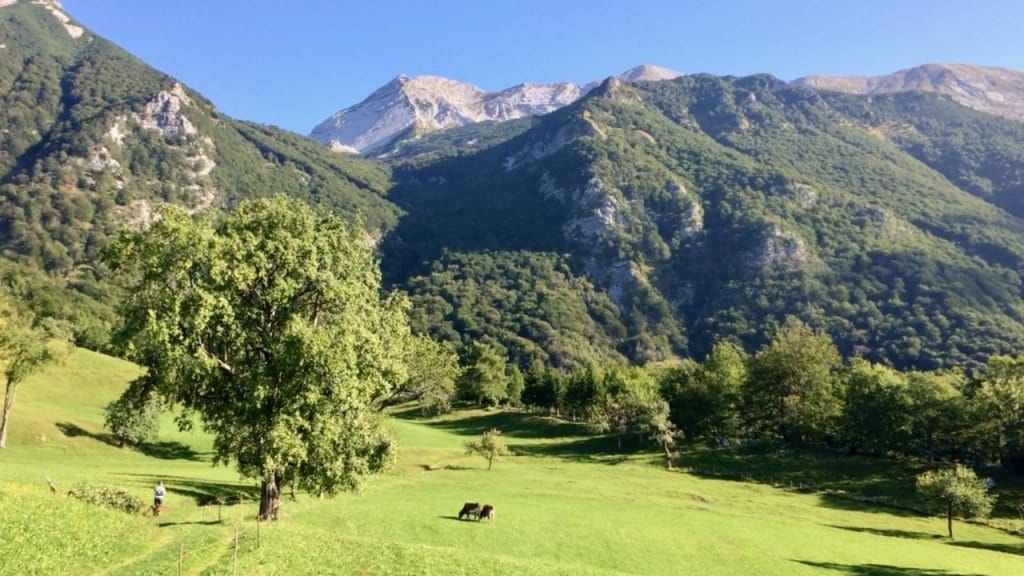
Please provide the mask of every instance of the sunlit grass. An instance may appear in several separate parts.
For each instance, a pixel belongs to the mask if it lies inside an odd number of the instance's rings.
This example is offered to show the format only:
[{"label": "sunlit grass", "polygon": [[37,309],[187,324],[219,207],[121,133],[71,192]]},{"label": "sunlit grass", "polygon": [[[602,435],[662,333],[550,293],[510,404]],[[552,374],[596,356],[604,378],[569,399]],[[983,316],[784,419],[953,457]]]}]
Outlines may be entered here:
[{"label": "sunlit grass", "polygon": [[[392,423],[401,440],[401,458],[393,471],[370,482],[364,492],[323,500],[305,496],[283,502],[281,522],[256,527],[254,483],[240,480],[235,470],[209,464],[210,439],[199,432],[181,433],[165,420],[161,443],[148,449],[149,455],[112,446],[102,428],[102,409],[138,371],[132,365],[80,350],[66,363],[26,382],[16,408],[10,447],[0,459],[0,574],[173,574],[183,551],[183,574],[231,574],[237,560],[237,574],[543,574],[547,575],[688,574],[1024,575],[1024,547],[1020,538],[983,526],[958,523],[956,542],[942,538],[944,520],[741,479],[774,467],[782,475],[827,483],[830,474],[854,485],[858,468],[803,470],[838,464],[806,454],[775,462],[772,455],[743,461],[695,453],[680,459],[684,471],[667,471],[656,452],[617,454],[614,440],[590,437],[582,425],[508,412],[464,411],[425,421],[401,411]],[[153,481],[163,478],[171,494],[161,518],[136,518],[96,508],[47,492],[43,477],[50,476],[62,491],[78,480],[120,485],[148,500]],[[465,455],[464,443],[494,425],[517,455],[497,460],[489,473],[484,458]],[[863,482],[882,490],[901,485],[901,467],[864,465]],[[465,500],[492,503],[498,510],[494,523],[456,520],[457,511]],[[730,467],[740,481],[697,476],[708,466]]]}]

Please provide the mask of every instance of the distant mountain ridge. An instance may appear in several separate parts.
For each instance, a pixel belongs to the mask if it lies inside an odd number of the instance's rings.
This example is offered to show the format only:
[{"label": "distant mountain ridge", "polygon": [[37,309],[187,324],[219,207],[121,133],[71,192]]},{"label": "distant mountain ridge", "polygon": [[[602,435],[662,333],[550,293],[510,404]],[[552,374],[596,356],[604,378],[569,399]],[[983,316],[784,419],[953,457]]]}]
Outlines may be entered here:
[{"label": "distant mountain ridge", "polygon": [[1018,120],[1024,120],[1024,72],[1005,68],[956,63],[948,64],[931,63],[878,76],[809,76],[796,79],[791,84],[818,89],[868,95],[915,91],[935,92],[949,96],[962,105],[984,112]]},{"label": "distant mountain ridge", "polygon": [[[495,92],[486,92],[473,85],[435,76],[411,77],[400,75],[356,105],[340,110],[314,128],[310,135],[314,139],[337,150],[358,153],[377,152],[406,137],[488,121],[504,121],[549,113],[578,100],[596,86],[597,81],[581,85],[567,82],[540,84],[523,83]],[[615,76],[627,82],[667,80],[681,76],[678,72],[650,65],[640,65]]]}]

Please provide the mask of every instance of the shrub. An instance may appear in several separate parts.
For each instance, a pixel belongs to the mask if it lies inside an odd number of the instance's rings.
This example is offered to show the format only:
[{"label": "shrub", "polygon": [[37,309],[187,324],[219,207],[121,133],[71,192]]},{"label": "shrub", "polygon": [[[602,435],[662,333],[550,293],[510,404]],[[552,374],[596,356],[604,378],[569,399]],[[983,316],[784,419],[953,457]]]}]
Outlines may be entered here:
[{"label": "shrub", "polygon": [[158,400],[153,397],[140,397],[129,388],[126,393],[106,407],[105,425],[119,442],[122,447],[126,445],[136,446],[156,439],[159,434],[161,406]]},{"label": "shrub", "polygon": [[132,514],[143,514],[149,510],[146,504],[140,499],[124,489],[118,487],[102,485],[95,485],[79,482],[72,487],[68,495],[88,503]]}]

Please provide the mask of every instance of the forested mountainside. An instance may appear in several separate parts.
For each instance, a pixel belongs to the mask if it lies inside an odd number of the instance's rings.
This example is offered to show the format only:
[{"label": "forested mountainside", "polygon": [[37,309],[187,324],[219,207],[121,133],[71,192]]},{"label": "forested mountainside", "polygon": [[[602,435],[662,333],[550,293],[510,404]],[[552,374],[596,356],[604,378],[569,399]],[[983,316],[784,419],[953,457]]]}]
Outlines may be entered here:
[{"label": "forested mountainside", "polygon": [[219,113],[212,104],[188,88],[68,19],[56,2],[19,2],[0,6],[0,111],[4,121],[0,142],[0,271],[23,301],[31,302],[38,312],[71,321],[81,342],[96,346],[102,343],[113,319],[108,305],[115,297],[94,266],[107,238],[121,228],[144,226],[161,203],[178,204],[197,212],[218,208],[245,196],[279,194],[301,197],[348,214],[361,214],[371,234],[378,236],[395,223],[398,211],[384,198],[390,186],[388,170],[364,160],[337,155],[300,136],[271,127],[236,121]]},{"label": "forested mountainside", "polygon": [[541,362],[566,367],[610,359],[649,362],[681,356],[702,357],[717,339],[732,339],[753,350],[790,314],[829,332],[844,353],[905,367],[973,366],[993,353],[1018,351],[1024,342],[1021,272],[1024,255],[1024,124],[964,107],[936,90],[857,94],[823,91],[762,75],[740,78],[695,75],[632,83],[610,78],[573,103],[549,114],[501,123],[479,123],[398,143],[383,160],[370,161],[333,152],[302,136],[225,117],[205,98],[75,23],[53,2],[5,2],[0,8],[0,105],[5,123],[0,139],[0,279],[36,312],[67,321],[81,344],[101,348],[114,321],[110,306],[118,298],[96,263],[109,237],[119,229],[145,226],[163,202],[212,215],[241,197],[286,193],[363,220],[391,285],[410,292],[416,328],[465,345],[476,338],[496,343],[524,367]]},{"label": "forested mountainside", "polygon": [[[1024,341],[1024,310],[1020,305],[1024,227],[1019,207],[1024,125],[968,109],[938,94],[914,92],[871,97],[816,91],[762,75],[739,79],[697,75],[666,81],[631,84],[610,80],[575,104],[531,121],[469,127],[459,148],[460,130],[423,138],[391,161],[398,184],[390,196],[407,214],[382,246],[389,277],[409,288],[435,333],[499,339],[524,363],[544,354],[521,341],[537,342],[534,319],[548,322],[553,314],[513,299],[489,298],[469,311],[458,303],[500,268],[508,278],[536,278],[533,273],[511,269],[539,260],[568,263],[563,277],[589,282],[614,305],[582,316],[579,325],[611,326],[617,352],[637,361],[659,360],[678,354],[702,356],[715,339],[730,338],[754,348],[789,314],[829,331],[844,352],[904,367],[971,365],[992,353],[1018,350]],[[544,360],[585,362],[589,350],[569,359],[551,354]],[[606,324],[606,308],[616,312],[616,323]],[[579,296],[575,308],[586,311],[586,298]]]}]

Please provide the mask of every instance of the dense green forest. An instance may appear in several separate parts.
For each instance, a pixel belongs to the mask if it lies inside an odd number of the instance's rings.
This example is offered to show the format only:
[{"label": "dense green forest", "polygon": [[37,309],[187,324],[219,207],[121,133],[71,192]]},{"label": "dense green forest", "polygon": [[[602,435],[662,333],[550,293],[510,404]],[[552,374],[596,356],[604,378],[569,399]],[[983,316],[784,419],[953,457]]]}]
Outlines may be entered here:
[{"label": "dense green forest", "polygon": [[789,315],[830,336],[842,354],[901,369],[982,368],[993,355],[1018,353],[1024,343],[1021,268],[1024,258],[1024,222],[1020,204],[1024,149],[1024,125],[972,111],[936,94],[914,93],[867,97],[819,92],[762,75],[740,78],[697,75],[659,82],[627,84],[610,78],[577,103],[538,118],[474,125],[406,141],[376,160],[333,153],[298,135],[225,117],[200,95],[92,33],[75,39],[43,7],[21,2],[0,11],[0,96],[4,127],[0,137],[0,270],[9,290],[38,314],[66,322],[80,345],[103,349],[117,320],[111,306],[120,299],[98,258],[118,230],[144,227],[164,202],[212,216],[245,197],[284,194],[362,220],[369,241],[377,244],[386,283],[411,295],[416,330],[450,342],[467,358],[477,340],[492,346],[524,371],[539,363],[566,371],[603,361],[645,363],[707,356],[716,341],[732,341],[749,353],[765,344]]},{"label": "dense green forest", "polygon": [[305,138],[276,128],[237,121],[220,114],[209,101],[105,40],[89,33],[75,40],[43,7],[21,2],[0,11],[0,43],[5,46],[0,65],[0,111],[4,125],[0,138],[0,268],[22,300],[39,314],[57,317],[70,324],[80,345],[103,349],[115,320],[111,306],[119,299],[97,262],[109,239],[119,230],[144,226],[162,203],[171,203],[198,212],[230,206],[241,198],[284,194],[331,208],[352,218],[361,218],[371,236],[377,237],[394,224],[399,211],[384,197],[392,184],[386,167],[332,153]]},{"label": "dense green forest", "polygon": [[[716,339],[729,338],[751,351],[764,343],[786,316],[793,315],[832,335],[842,353],[903,368],[980,367],[991,354],[1016,352],[1024,341],[1020,264],[1024,249],[1024,223],[1013,212],[1024,126],[974,112],[936,95],[918,94],[869,99],[790,87],[772,77],[724,78],[698,74],[671,81],[630,85],[610,80],[576,104],[533,121],[528,131],[511,130],[503,143],[461,154],[450,150],[460,131],[449,133],[430,157],[425,138],[407,160],[392,160],[397,184],[390,197],[407,212],[383,246],[384,262],[392,279],[415,278],[417,293],[432,291],[431,300],[459,291],[468,281],[430,268],[443,251],[466,253],[506,250],[566,253],[571,270],[607,293],[627,334],[615,348],[639,362],[682,356],[704,357]],[[515,317],[525,312],[509,299],[505,313]],[[921,129],[897,131],[893,126],[917,123]],[[480,141],[483,127],[475,127],[470,140]]]}]

